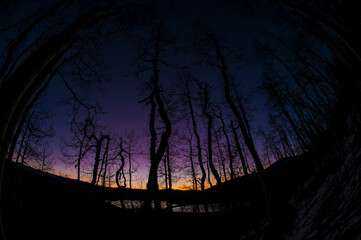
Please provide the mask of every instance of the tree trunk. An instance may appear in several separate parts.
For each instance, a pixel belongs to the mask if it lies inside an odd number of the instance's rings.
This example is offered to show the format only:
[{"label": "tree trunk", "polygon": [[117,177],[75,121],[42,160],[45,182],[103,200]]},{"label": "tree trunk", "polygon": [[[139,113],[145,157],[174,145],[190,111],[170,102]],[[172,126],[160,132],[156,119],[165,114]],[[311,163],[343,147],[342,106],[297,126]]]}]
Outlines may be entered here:
[{"label": "tree trunk", "polygon": [[270,79],[269,81],[268,87],[269,89],[271,94],[275,97],[278,104],[281,109],[282,113],[283,113],[290,124],[298,139],[303,149],[307,149],[308,144],[307,143],[305,139],[302,136],[296,124],[293,120],[291,116],[287,110],[281,98],[277,92],[274,86],[271,81]]},{"label": "tree trunk", "polygon": [[221,51],[220,47],[217,41],[213,37],[209,36],[214,45],[218,59],[221,65],[220,68],[224,84],[224,89],[226,100],[232,111],[235,116],[242,133],[245,143],[248,149],[251,154],[256,166],[258,173],[260,184],[263,194],[266,208],[270,223],[272,221],[272,216],[271,209],[269,203],[268,196],[263,179],[263,175],[264,169],[263,165],[257,151],[256,151],[253,140],[241,115],[232,99],[230,92],[230,81],[228,76],[226,63]]},{"label": "tree trunk", "polygon": [[193,149],[192,140],[190,140],[189,143],[190,146],[189,147],[190,155],[189,155],[191,166],[192,175],[193,181],[193,190],[198,190],[198,183],[194,165],[193,158]]},{"label": "tree trunk", "polygon": [[222,124],[222,129],[224,136],[225,134],[227,145],[227,149],[229,157],[229,166],[231,175],[231,179],[234,179],[235,177],[235,175],[233,165],[234,158],[232,153],[231,146],[228,134],[226,130],[226,126],[221,113],[220,116],[220,117]]},{"label": "tree trunk", "polygon": [[[102,179],[102,186],[105,187],[106,179],[107,170],[108,164],[108,155],[109,143],[110,139],[109,137],[105,139],[107,140],[107,141],[105,149],[103,155],[102,162],[104,162],[104,171]],[[101,172],[100,170],[100,172],[99,175]]]},{"label": "tree trunk", "polygon": [[148,177],[147,190],[146,198],[144,203],[144,207],[147,211],[148,210],[152,208],[152,200],[155,199],[158,190],[157,171],[159,162],[156,161],[155,156],[156,149],[157,133],[156,134],[154,123],[155,125],[155,117],[156,105],[154,101],[154,90],[149,98],[149,100],[151,107],[149,125],[149,130],[151,135],[150,146],[150,160],[151,164],[149,173]]},{"label": "tree trunk", "polygon": [[159,190],[158,181],[158,165],[154,163],[155,164],[151,164],[148,178],[147,189],[147,198],[145,202],[145,209],[147,210],[151,209],[152,200],[154,200],[154,205],[156,210],[160,210],[162,208],[161,207],[158,190]]},{"label": "tree trunk", "polygon": [[[159,29],[157,35],[154,48],[155,54],[152,60],[153,75],[151,78],[152,89],[152,93],[150,97],[151,110],[149,127],[151,135],[151,146],[150,150],[151,164],[147,187],[149,197],[146,198],[145,209],[152,207],[150,202],[153,196],[154,196],[155,205],[156,209],[160,209],[160,204],[159,200],[157,196],[158,186],[157,172],[159,164],[163,157],[167,147],[168,147],[168,141],[171,135],[172,130],[171,127],[171,123],[167,115],[162,98],[161,99],[159,84],[159,71],[158,67],[159,57],[159,49],[161,29]],[[156,149],[156,140],[157,136],[154,125],[155,117],[156,103],[158,107],[158,112],[165,126],[165,131],[161,134],[161,138],[157,150]],[[156,102],[155,104],[154,99]]]},{"label": "tree trunk", "polygon": [[77,164],[77,180],[79,184],[80,181],[80,172],[81,162],[83,147],[83,139],[80,144],[78,155]]},{"label": "tree trunk", "polygon": [[169,189],[172,189],[172,173],[171,169],[170,158],[169,147],[167,147],[166,154],[166,158],[168,173]]},{"label": "tree trunk", "polygon": [[[79,33],[92,27],[98,23],[114,15],[119,14],[121,9],[126,7],[119,8],[115,11],[115,6],[111,4],[106,7],[96,7],[91,9],[63,31],[41,45],[26,59],[25,59],[0,87],[0,120],[0,200],[2,191],[2,181],[6,163],[6,156],[13,136],[27,105],[31,100],[34,95],[40,88],[47,77],[54,69],[57,64],[79,38]],[[0,211],[0,233],[2,238],[6,240],[1,217],[2,213]],[[128,7],[133,4],[125,6]]]},{"label": "tree trunk", "polygon": [[165,158],[163,159],[164,169],[164,174],[165,180],[164,178],[165,182],[165,190],[169,189],[168,188],[168,176],[167,163],[167,159]]},{"label": "tree trunk", "polygon": [[[220,158],[220,161],[221,163],[224,176],[224,181],[227,181],[227,177],[225,163],[225,159],[223,155],[223,154],[219,141],[218,135],[216,134],[215,134],[217,145],[218,150]],[[220,171],[221,173],[221,170]]]},{"label": "tree trunk", "polygon": [[196,137],[197,149],[198,153],[197,151],[198,162],[201,170],[202,175],[201,178],[201,191],[204,191],[205,187],[206,172],[203,164],[202,157],[202,149],[201,145],[200,136],[199,136],[196,122],[194,114],[194,112],[193,107],[188,81],[186,87],[187,93],[188,103],[190,110],[192,121],[193,131]]},{"label": "tree trunk", "polygon": [[242,135],[256,165],[257,171],[262,172],[264,169],[260,158],[255,148],[254,143],[249,131],[247,131],[247,128],[241,115],[231,97],[230,90],[230,81],[227,73],[227,69],[225,61],[220,49],[220,48],[217,42],[214,42],[218,58],[221,63],[221,71],[223,79],[224,85],[224,89],[226,100],[231,109],[235,116],[242,133]]},{"label": "tree trunk", "polygon": [[94,164],[93,169],[91,184],[93,186],[95,186],[97,180],[97,176],[98,170],[100,159],[101,146],[101,142],[99,139],[96,144],[96,151]]},{"label": "tree trunk", "polygon": [[125,159],[123,155],[124,150],[122,146],[122,139],[120,139],[120,145],[119,143],[120,150],[119,154],[121,162],[121,166],[119,168],[116,172],[116,183],[118,188],[121,188],[126,186],[121,186],[120,182],[119,182],[121,178],[121,176],[125,163]]},{"label": "tree trunk", "polygon": [[168,175],[169,187],[167,191],[167,207],[169,211],[172,211],[172,178],[172,172],[171,168],[170,159],[169,147],[168,145],[166,152],[166,160],[168,172]]},{"label": "tree trunk", "polygon": [[131,144],[129,141],[128,152],[128,156],[129,172],[129,188],[132,189],[132,169],[131,154]]},{"label": "tree trunk", "polygon": [[244,176],[248,176],[248,172],[244,155],[242,150],[241,147],[236,130],[236,129],[233,124],[233,121],[231,121],[231,126],[235,142],[236,143],[236,147],[240,157],[243,170]]},{"label": "tree trunk", "polygon": [[221,184],[221,180],[217,171],[214,165],[213,160],[213,155],[212,136],[213,119],[211,115],[211,114],[208,113],[207,108],[209,99],[208,98],[208,90],[206,85],[205,90],[204,97],[203,114],[206,116],[207,120],[207,130],[208,150],[208,164],[211,171],[217,182],[217,184]]}]

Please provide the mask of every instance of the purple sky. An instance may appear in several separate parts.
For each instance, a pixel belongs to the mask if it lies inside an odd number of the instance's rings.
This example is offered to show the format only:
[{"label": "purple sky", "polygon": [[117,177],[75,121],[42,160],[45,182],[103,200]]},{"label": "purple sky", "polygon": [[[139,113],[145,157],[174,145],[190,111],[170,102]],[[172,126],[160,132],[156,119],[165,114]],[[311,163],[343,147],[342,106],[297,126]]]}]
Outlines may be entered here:
[{"label": "purple sky", "polygon": [[[142,84],[135,76],[125,76],[138,69],[132,63],[136,53],[134,44],[129,40],[122,38],[113,38],[102,47],[103,59],[109,67],[105,72],[105,77],[109,80],[103,81],[102,88],[93,90],[92,100],[100,102],[104,107],[106,113],[101,121],[116,133],[133,130],[140,136],[139,142],[145,152],[148,148],[147,144],[148,138],[144,134],[147,128],[149,109],[138,102],[142,97],[137,88]],[[260,27],[266,27],[268,23],[266,17],[260,17],[260,13],[249,13],[245,10],[236,8],[231,4],[222,4],[221,1],[213,0],[204,5],[205,1],[157,1],[159,9],[165,10],[167,14],[167,23],[170,29],[177,39],[178,45],[185,46],[189,44],[189,35],[193,32],[192,25],[196,19],[206,23],[216,29],[221,29],[227,37],[226,41],[229,46],[235,49],[240,49],[248,55],[252,55],[252,41]],[[59,144],[61,137],[67,137],[69,127],[65,124],[67,120],[66,112],[70,110],[59,103],[60,99],[69,94],[60,79],[55,78],[52,83],[48,92],[49,101],[56,105],[61,106],[56,108],[56,114],[54,125],[56,135],[52,141],[53,158],[61,157]],[[253,66],[254,67],[244,67],[236,72],[236,81],[241,81],[244,88],[243,93],[247,94],[258,85],[261,68]],[[206,81],[218,88],[217,98],[223,98],[222,88],[220,75],[207,67],[201,67],[197,74],[201,79]],[[264,99],[258,95],[252,98],[251,107],[256,106],[252,126],[256,128],[266,122],[266,115],[264,115]],[[67,167],[59,160],[54,172],[64,175],[70,175],[75,172],[74,167]],[[175,80],[175,70],[161,70],[161,81],[169,83]],[[149,164],[148,159],[138,159],[141,176],[146,176]],[[183,54],[169,59],[189,64],[192,58]],[[262,148],[257,141],[257,147]]]}]

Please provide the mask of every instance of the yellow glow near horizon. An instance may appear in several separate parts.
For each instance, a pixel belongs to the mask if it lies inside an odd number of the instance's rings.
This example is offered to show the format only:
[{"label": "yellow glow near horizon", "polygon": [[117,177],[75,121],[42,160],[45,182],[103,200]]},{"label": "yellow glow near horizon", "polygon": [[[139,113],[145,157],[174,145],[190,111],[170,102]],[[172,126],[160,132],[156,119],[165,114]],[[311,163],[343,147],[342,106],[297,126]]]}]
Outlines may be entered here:
[{"label": "yellow glow near horizon", "polygon": [[[65,165],[61,166],[58,165],[51,171],[49,173],[57,176],[75,180],[77,180],[77,173],[75,169]],[[143,176],[141,180],[136,180],[132,181],[132,189],[138,189],[145,190],[146,188],[146,183],[147,181],[146,174],[140,174],[140,173],[133,179],[135,179],[140,176]],[[189,190],[193,190],[192,184],[188,181],[182,180],[184,181],[180,181],[172,183],[172,189],[175,190],[182,190],[184,191]],[[109,181],[106,181],[106,187],[114,188],[118,188],[113,178],[112,177],[109,187]],[[80,178],[81,181],[89,183],[91,182],[91,177],[89,174],[89,177],[84,177],[83,173]],[[159,189],[164,191],[165,187],[161,182],[162,182],[159,177]],[[205,189],[211,188],[207,180],[205,183]],[[214,179],[211,179],[212,185],[216,185]],[[200,190],[200,184],[198,184],[198,189],[196,190]],[[125,187],[129,189],[129,186]],[[101,186],[101,184],[97,185]]]},{"label": "yellow glow near horizon", "polygon": [[[184,191],[189,190],[193,190],[192,186],[191,184],[187,185],[186,182],[177,182],[172,184],[172,189],[175,190],[180,190]],[[52,172],[52,174],[62,177],[71,179],[76,180],[77,180],[77,175],[74,173],[70,174],[68,173],[64,175],[62,172]],[[132,183],[132,189],[135,189],[146,190],[146,184],[140,184],[136,182]],[[113,181],[112,181],[110,186],[109,187],[109,182],[106,182],[106,187],[114,188],[118,188],[115,182]],[[90,178],[89,180],[83,178],[79,179],[84,182],[90,183],[91,182]],[[210,184],[206,183],[205,188],[206,189],[210,188]],[[159,190],[165,190],[165,187],[160,185]],[[200,186],[199,185],[197,190],[200,190]],[[215,182],[212,182],[213,186],[215,185]],[[129,186],[125,187],[128,188],[129,188]],[[97,185],[101,186],[100,184]]]}]

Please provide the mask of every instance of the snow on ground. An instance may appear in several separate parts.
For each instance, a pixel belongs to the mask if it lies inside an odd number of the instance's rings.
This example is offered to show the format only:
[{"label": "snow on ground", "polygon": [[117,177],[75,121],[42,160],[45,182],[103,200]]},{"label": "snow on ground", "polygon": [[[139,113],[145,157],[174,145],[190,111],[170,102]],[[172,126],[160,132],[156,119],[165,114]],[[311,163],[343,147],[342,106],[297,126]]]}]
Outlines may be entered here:
[{"label": "snow on ground", "polygon": [[[360,147],[356,147],[352,144],[355,138],[355,132],[352,124],[348,124],[348,137],[344,139],[345,152],[343,155],[344,160],[340,167],[328,174],[317,190],[305,197],[297,199],[292,202],[299,210],[293,229],[291,236],[286,237],[287,240],[328,239],[344,239],[346,240],[361,239],[361,152]],[[304,186],[303,192],[308,190],[306,189],[312,185],[312,180]]]}]

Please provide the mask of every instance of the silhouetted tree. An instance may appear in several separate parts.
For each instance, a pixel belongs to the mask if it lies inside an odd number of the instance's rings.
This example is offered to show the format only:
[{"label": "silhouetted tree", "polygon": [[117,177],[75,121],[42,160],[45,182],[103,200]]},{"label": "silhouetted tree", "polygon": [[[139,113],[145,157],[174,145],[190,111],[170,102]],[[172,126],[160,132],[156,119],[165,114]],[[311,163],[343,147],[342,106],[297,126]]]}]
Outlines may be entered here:
[{"label": "silhouetted tree", "polygon": [[[128,153],[124,150],[123,145],[123,140],[121,137],[119,140],[119,150],[118,154],[120,158],[121,164],[116,172],[115,178],[117,186],[120,189],[122,189],[126,187],[126,180],[124,172],[125,161],[125,157],[123,155],[124,153]],[[123,209],[125,209],[125,205],[123,200],[123,196],[121,192],[120,193],[120,202]],[[123,184],[124,185],[120,184],[120,181],[123,176]]]},{"label": "silhouetted tree", "polygon": [[85,156],[88,154],[91,149],[91,144],[89,140],[84,133],[83,128],[85,124],[85,120],[91,110],[96,110],[96,107],[84,107],[83,103],[81,103],[74,98],[73,97],[71,114],[71,118],[69,122],[70,132],[70,139],[62,139],[61,148],[62,153],[64,157],[64,162],[68,164],[75,164],[75,168],[77,168],[77,179],[79,184],[81,177],[81,170]]},{"label": "silhouetted tree", "polygon": [[[154,200],[156,210],[161,208],[160,202],[158,196],[158,167],[165,153],[172,130],[172,126],[168,116],[164,102],[161,95],[160,76],[159,77],[160,64],[165,63],[163,53],[167,45],[172,44],[172,42],[167,35],[163,24],[161,23],[156,29],[154,35],[149,38],[151,39],[144,39],[146,46],[141,49],[140,59],[145,62],[150,62],[151,75],[148,83],[148,87],[151,92],[148,98],[144,100],[151,106],[149,118],[150,146],[150,160],[151,164],[148,177],[147,190],[147,196],[144,203],[144,209],[150,209],[153,198]],[[156,130],[156,111],[157,110],[162,123],[165,128],[161,135],[159,143],[157,148],[157,138],[158,134]]]},{"label": "silhouetted tree", "polygon": [[269,221],[272,222],[272,214],[267,192],[263,178],[263,174],[264,168],[261,160],[255,146],[251,132],[247,123],[246,116],[244,115],[245,111],[241,109],[237,108],[236,101],[232,98],[231,91],[231,77],[227,67],[227,63],[223,51],[225,51],[238,57],[230,48],[221,46],[219,36],[215,33],[213,33],[209,30],[205,29],[202,25],[198,24],[199,30],[202,34],[198,40],[198,49],[205,59],[204,62],[216,68],[220,71],[222,77],[226,101],[234,115],[237,121],[239,127],[241,131],[244,141],[251,155],[256,166],[256,168],[259,173],[258,175],[263,195]]},{"label": "silhouetted tree", "polygon": [[232,131],[234,138],[234,140],[236,144],[236,146],[239,156],[240,157],[243,171],[243,174],[246,176],[248,176],[248,171],[247,169],[245,156],[240,144],[240,142],[236,131],[236,127],[234,126],[233,121],[231,121],[231,125]]},{"label": "silhouetted tree", "polygon": [[[242,133],[245,143],[251,154],[256,166],[258,171],[262,172],[264,169],[261,160],[255,147],[253,139],[251,133],[248,129],[247,122],[244,109],[239,109],[236,104],[236,100],[232,98],[231,89],[232,85],[231,83],[232,79],[228,70],[226,60],[222,51],[229,51],[229,48],[221,46],[217,34],[205,29],[203,26],[199,25],[199,29],[202,33],[204,37],[200,40],[207,46],[202,48],[212,49],[207,51],[200,49],[201,53],[206,55],[204,57],[212,59],[216,59],[216,63],[210,63],[212,67],[218,68],[221,74],[224,86],[224,90],[226,101],[228,104],[236,119]],[[230,53],[234,54],[233,52]]]},{"label": "silhouetted tree", "polygon": [[[36,19],[31,23],[25,22],[29,27],[23,31],[17,41],[13,41],[9,46],[6,59],[0,67],[1,76],[0,103],[0,187],[2,184],[3,173],[5,168],[5,160],[12,140],[17,128],[22,126],[19,124],[23,116],[29,114],[26,110],[34,97],[44,84],[48,78],[56,68],[64,57],[81,38],[79,34],[93,27],[97,24],[113,16],[121,15],[125,16],[127,12],[135,7],[135,4],[129,3],[122,6],[117,5],[115,1],[111,1],[108,5],[98,6],[88,9],[76,20],[63,28],[58,33],[50,35],[44,34],[45,39],[36,38],[36,48],[32,51],[31,47],[27,47],[22,44],[25,37],[36,31],[35,27],[42,21],[49,16],[60,6],[67,1],[62,1],[43,15]],[[5,239],[1,218],[0,221],[0,231],[3,239]],[[13,58],[16,49],[21,53],[17,57]],[[7,5],[3,8],[7,10]]]},{"label": "silhouetted tree", "polygon": [[128,162],[128,183],[130,190],[132,187],[132,175],[137,169],[137,163],[133,156],[135,156],[139,154],[136,150],[138,139],[139,137],[136,135],[135,134],[133,130],[129,132],[126,132],[123,137],[124,146]]},{"label": "silhouetted tree", "polygon": [[300,130],[296,123],[292,117],[289,111],[287,110],[284,97],[280,95],[282,91],[278,88],[277,90],[276,86],[276,82],[274,81],[265,73],[264,77],[264,81],[262,86],[263,90],[264,88],[268,93],[272,100],[273,99],[284,115],[292,128],[297,137],[301,147],[305,150],[307,149],[309,145],[307,141],[303,135],[300,131]]},{"label": "silhouetted tree", "polygon": [[[124,139],[120,138],[119,143],[119,149],[120,147],[119,154],[118,152],[121,161],[121,165],[120,166],[116,172],[116,177],[115,177],[118,188],[122,188],[126,187],[126,180],[124,172],[125,161],[125,157],[123,155],[124,153],[128,153],[124,150],[123,145],[123,140]],[[120,181],[122,177],[123,176],[124,182],[123,186],[122,184],[121,186]]]},{"label": "silhouetted tree", "polygon": [[186,139],[187,142],[188,140],[189,148],[189,155],[188,155],[190,163],[191,169],[192,180],[193,190],[198,190],[198,182],[197,175],[193,158],[194,157],[193,148],[193,133],[191,128],[188,122],[187,126],[189,133],[190,138]]},{"label": "silhouetted tree", "polygon": [[[213,163],[213,152],[212,137],[213,139],[212,133],[213,123],[213,119],[212,115],[208,112],[209,97],[208,96],[208,85],[204,86],[206,87],[201,87],[204,95],[203,98],[204,98],[203,107],[203,113],[207,119],[207,143],[208,149],[207,153],[208,159],[208,165],[211,171],[217,182],[217,184],[221,184],[221,180],[217,171]],[[209,181],[210,183],[211,185],[211,181]]]},{"label": "silhouetted tree", "polygon": [[271,160],[269,152],[271,152],[273,156],[274,160],[278,160],[283,158],[283,156],[280,149],[279,150],[279,146],[275,139],[275,138],[272,134],[268,133],[262,128],[259,130],[259,134],[264,140],[264,148],[267,155],[268,155],[269,161],[271,164]]},{"label": "silhouetted tree", "polygon": [[[185,142],[186,153],[184,154],[189,161],[191,174],[193,181],[193,189],[198,189],[199,184],[202,193],[205,189],[207,174],[207,170],[203,160],[203,149],[200,135],[202,132],[202,127],[199,123],[199,119],[203,116],[197,112],[202,113],[202,105],[203,99],[197,98],[197,96],[200,97],[199,91],[197,86],[197,80],[192,76],[190,72],[186,70],[178,71],[178,82],[177,89],[179,89],[178,95],[180,96],[179,103],[184,109],[177,111],[182,114],[180,115],[187,127],[187,132],[183,132],[184,137],[182,137]],[[207,213],[208,211],[207,199],[205,199],[203,195],[201,195],[201,199],[204,203],[204,208]],[[198,175],[197,167],[199,165],[200,173]],[[198,209],[197,204],[193,208]],[[196,155],[197,161],[193,160]]]},{"label": "silhouetted tree", "polygon": [[205,187],[205,182],[206,174],[202,158],[202,153],[201,140],[198,132],[198,128],[196,120],[195,115],[192,98],[189,83],[190,80],[188,75],[185,81],[186,94],[187,104],[188,104],[191,117],[193,132],[196,138],[197,153],[198,161],[201,171],[202,175],[201,176],[201,191],[204,191]]},{"label": "silhouetted tree", "polygon": [[103,153],[102,159],[101,161],[101,165],[97,182],[98,183],[102,173],[102,186],[105,187],[106,178],[107,174],[108,166],[110,160],[109,157],[109,145],[111,140],[110,135],[109,133],[107,136],[107,138],[105,138],[106,142],[105,143],[105,147],[104,145],[102,146],[104,150]]},{"label": "silhouetted tree", "polygon": [[165,154],[163,158],[164,168],[164,175],[165,179],[164,180],[165,184],[165,188],[167,196],[167,207],[169,211],[172,211],[172,174],[173,168],[171,165],[171,160],[170,158],[169,145],[166,150]]},{"label": "silhouetted tree", "polygon": [[41,168],[41,158],[46,163],[44,156],[50,156],[50,149],[45,148],[44,146],[47,145],[48,139],[54,136],[53,128],[51,123],[52,113],[49,107],[45,105],[45,100],[43,97],[33,108],[31,112],[27,118],[24,124],[24,128],[21,137],[18,141],[18,147],[15,149],[17,153],[16,159],[15,160],[17,164],[20,160],[21,166],[25,163],[32,166],[36,168]]},{"label": "silhouetted tree", "polygon": [[[217,146],[219,162],[220,162],[219,167],[222,167],[222,171],[221,168],[219,171],[221,174],[223,170],[224,180],[225,181],[227,181],[227,176],[225,162],[225,158],[223,152],[222,145],[221,147],[220,138],[219,140],[221,134],[217,132],[216,131],[215,135]],[[227,144],[227,148],[228,150],[228,146]]]},{"label": "silhouetted tree", "polygon": [[[106,135],[101,132],[97,134],[97,127],[95,123],[94,122],[94,118],[87,118],[85,121],[85,125],[83,128],[83,132],[86,137],[87,137],[88,141],[93,141],[94,145],[91,146],[95,148],[95,155],[93,169],[91,184],[92,185],[94,186],[97,182],[98,176],[98,172],[99,164],[101,160],[101,152],[103,148],[103,142],[106,141],[106,145],[104,151],[104,152],[108,151],[108,144],[110,140],[109,135]],[[104,162],[104,158],[103,161],[101,162]]]},{"label": "silhouetted tree", "polygon": [[231,147],[231,143],[229,138],[227,130],[226,125],[224,121],[222,112],[220,109],[220,112],[218,116],[216,115],[221,121],[222,125],[221,128],[224,135],[226,139],[227,149],[229,160],[229,167],[231,178],[232,179],[234,179],[236,176],[234,171],[233,162],[234,162],[234,158]]}]

